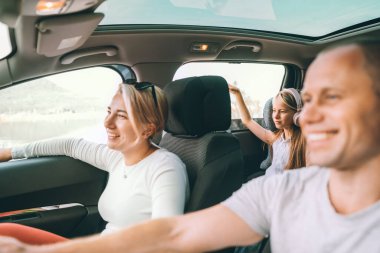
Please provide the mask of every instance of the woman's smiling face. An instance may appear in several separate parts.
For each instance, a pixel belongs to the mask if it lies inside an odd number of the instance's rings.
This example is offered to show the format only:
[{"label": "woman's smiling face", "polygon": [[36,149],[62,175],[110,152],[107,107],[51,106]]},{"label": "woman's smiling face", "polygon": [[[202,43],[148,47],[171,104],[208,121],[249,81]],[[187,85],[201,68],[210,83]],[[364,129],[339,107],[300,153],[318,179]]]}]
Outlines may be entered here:
[{"label": "woman's smiling face", "polygon": [[130,147],[134,146],[142,140],[142,134],[136,131],[134,126],[134,122],[131,118],[131,112],[127,108],[121,92],[117,92],[112,99],[111,103],[107,110],[107,115],[104,121],[104,125],[107,131],[108,139],[107,144],[109,148],[123,152],[128,151]]}]

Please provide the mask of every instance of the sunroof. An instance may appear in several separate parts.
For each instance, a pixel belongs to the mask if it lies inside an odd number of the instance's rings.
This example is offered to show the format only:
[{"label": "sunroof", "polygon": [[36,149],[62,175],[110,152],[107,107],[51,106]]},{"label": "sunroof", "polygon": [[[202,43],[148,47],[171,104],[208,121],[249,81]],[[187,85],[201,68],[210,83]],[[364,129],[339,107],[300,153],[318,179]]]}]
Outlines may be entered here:
[{"label": "sunroof", "polygon": [[380,0],[348,0],[342,1],[320,0],[316,1],[298,0],[106,0],[97,10],[106,14],[100,25],[137,24],[191,25],[247,29],[275,32],[314,37],[318,37],[380,17]]}]

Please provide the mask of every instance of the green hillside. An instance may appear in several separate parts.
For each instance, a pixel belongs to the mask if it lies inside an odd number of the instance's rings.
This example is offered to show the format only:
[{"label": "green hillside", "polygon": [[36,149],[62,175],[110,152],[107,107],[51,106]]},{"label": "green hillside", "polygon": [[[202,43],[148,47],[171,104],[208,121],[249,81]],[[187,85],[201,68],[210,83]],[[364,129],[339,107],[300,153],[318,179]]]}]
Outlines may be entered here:
[{"label": "green hillside", "polygon": [[98,110],[105,106],[96,102],[96,98],[92,97],[87,98],[82,95],[79,97],[75,94],[68,91],[45,79],[40,79],[38,80],[29,82],[26,84],[5,89],[0,94],[0,114],[10,114],[24,112],[22,113],[33,112],[37,112],[40,114],[50,114],[60,112],[81,112]]}]

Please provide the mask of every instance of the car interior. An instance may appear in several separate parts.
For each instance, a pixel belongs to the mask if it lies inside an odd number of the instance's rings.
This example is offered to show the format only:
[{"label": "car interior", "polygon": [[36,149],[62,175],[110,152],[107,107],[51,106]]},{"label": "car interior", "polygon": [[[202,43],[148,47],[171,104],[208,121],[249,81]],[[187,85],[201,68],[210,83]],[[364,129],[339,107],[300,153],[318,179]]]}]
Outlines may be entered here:
[{"label": "car interior", "polygon": [[[268,128],[272,127],[267,115],[263,120],[263,105],[281,89],[291,87],[300,89],[308,66],[321,50],[334,44],[357,39],[376,39],[380,37],[380,2],[376,0],[350,1],[337,3],[325,0],[314,3],[295,0],[285,3],[279,0],[251,1],[217,0],[140,0],[1,0],[0,8],[0,148],[24,144],[32,140],[26,138],[21,142],[12,142],[15,136],[30,133],[35,129],[44,132],[41,126],[55,119],[76,131],[77,123],[70,122],[71,117],[79,122],[84,121],[75,109],[83,104],[91,108],[97,106],[88,99],[65,93],[65,85],[80,87],[87,82],[89,88],[83,88],[78,93],[87,94],[97,87],[92,81],[82,81],[74,73],[91,78],[86,69],[94,69],[96,73],[105,69],[117,74],[117,82],[125,82],[129,79],[151,82],[164,89],[169,101],[169,119],[159,145],[177,154],[186,164],[190,180],[191,195],[186,207],[186,213],[214,205],[227,198],[247,180],[263,175],[270,159],[263,163],[269,153],[264,143],[243,126],[238,117],[232,118],[233,105],[228,90],[229,76],[220,76],[207,67],[199,67],[199,72],[179,76],[180,69],[193,64],[227,64],[222,72],[227,75],[235,68],[242,68],[248,63],[280,66],[283,71],[275,88],[260,102],[252,101],[258,112],[253,118]],[[107,182],[107,174],[73,158],[58,156],[18,160],[0,164],[0,222],[13,222],[33,226],[70,238],[98,233],[105,227],[97,208],[97,202]],[[73,74],[53,89],[48,81],[52,75]],[[272,72],[246,72],[247,80],[261,74],[266,75],[271,83]],[[268,84],[254,83],[257,93],[266,91]],[[65,107],[58,112],[52,111],[51,105],[65,102]],[[60,137],[58,128],[50,126],[52,134],[46,138]],[[95,96],[100,99],[111,99],[103,92]],[[47,115],[35,116],[40,110],[47,110]],[[37,88],[42,90],[41,96],[36,94]],[[21,109],[18,114],[13,113],[16,107]],[[232,247],[223,252],[234,252]],[[44,103],[37,106],[36,100]],[[9,125],[11,118],[15,125]]]}]

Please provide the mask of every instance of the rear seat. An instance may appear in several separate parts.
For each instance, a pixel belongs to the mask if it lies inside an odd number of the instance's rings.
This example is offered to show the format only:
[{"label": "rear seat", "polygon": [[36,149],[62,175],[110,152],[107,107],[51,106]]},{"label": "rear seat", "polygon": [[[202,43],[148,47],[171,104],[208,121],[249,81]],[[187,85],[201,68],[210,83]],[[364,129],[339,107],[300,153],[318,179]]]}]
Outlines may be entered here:
[{"label": "rear seat", "polygon": [[[244,169],[245,181],[248,181],[253,178],[264,175],[266,170],[271,164],[271,159],[269,151],[269,146],[264,143],[258,138],[248,130],[244,131],[237,131],[232,133],[239,139],[244,159]],[[272,118],[272,109],[273,111],[272,102],[273,98],[269,98],[264,106],[262,125],[266,128],[272,131],[276,131],[276,128]]]}]

